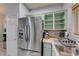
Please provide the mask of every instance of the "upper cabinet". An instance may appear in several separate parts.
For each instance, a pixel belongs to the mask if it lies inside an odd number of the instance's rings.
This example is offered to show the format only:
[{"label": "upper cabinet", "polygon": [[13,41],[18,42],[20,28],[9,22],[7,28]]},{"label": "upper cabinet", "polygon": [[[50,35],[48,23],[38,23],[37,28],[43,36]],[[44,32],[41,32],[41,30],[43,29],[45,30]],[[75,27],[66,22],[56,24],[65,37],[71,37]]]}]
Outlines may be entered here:
[{"label": "upper cabinet", "polygon": [[48,14],[46,15],[45,16],[44,28],[45,27],[44,29],[53,29],[53,14]]},{"label": "upper cabinet", "polygon": [[44,30],[66,30],[66,11],[58,11],[60,12],[55,12],[47,14],[44,15],[44,23],[43,21],[44,25]]},{"label": "upper cabinet", "polygon": [[55,29],[57,29],[64,30],[65,28],[65,12],[63,11],[64,12],[60,12],[54,13],[55,19],[54,17],[55,23]]}]

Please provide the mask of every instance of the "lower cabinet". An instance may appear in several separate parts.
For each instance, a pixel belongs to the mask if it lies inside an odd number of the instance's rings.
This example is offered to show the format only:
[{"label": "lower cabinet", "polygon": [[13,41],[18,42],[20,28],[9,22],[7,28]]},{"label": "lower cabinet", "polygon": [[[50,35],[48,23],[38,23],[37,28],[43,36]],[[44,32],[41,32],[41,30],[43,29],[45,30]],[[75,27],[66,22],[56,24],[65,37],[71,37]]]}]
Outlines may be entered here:
[{"label": "lower cabinet", "polygon": [[43,45],[43,56],[52,56],[52,44],[50,43],[43,43],[44,47]]}]

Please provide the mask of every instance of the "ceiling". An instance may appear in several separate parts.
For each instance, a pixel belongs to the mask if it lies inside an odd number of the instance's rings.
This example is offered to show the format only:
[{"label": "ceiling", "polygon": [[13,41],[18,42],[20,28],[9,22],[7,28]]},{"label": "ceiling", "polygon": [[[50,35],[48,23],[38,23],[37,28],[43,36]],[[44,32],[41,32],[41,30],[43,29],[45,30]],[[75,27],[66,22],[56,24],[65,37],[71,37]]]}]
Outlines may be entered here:
[{"label": "ceiling", "polygon": [[25,6],[30,10],[32,10],[45,7],[55,4],[57,3],[24,3]]}]

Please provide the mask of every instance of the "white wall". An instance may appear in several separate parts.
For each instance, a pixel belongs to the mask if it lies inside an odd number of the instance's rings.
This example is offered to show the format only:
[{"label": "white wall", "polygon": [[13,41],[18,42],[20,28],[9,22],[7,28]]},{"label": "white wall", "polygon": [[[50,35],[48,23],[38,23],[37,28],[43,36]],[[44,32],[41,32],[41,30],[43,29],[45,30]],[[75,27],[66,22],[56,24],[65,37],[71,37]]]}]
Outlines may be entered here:
[{"label": "white wall", "polygon": [[17,47],[18,49],[17,40],[17,26],[18,22],[17,24],[18,20],[18,14],[19,4],[13,3],[15,4],[8,3],[10,4],[6,4],[7,10],[7,15],[6,13],[7,17],[7,55],[14,56],[18,55],[17,54],[17,49],[18,51]]},{"label": "white wall", "polygon": [[72,4],[71,3],[67,3],[63,5],[63,9],[66,9],[67,11],[67,20],[66,18],[67,22],[66,24],[67,26],[67,32],[72,32],[72,11],[71,7],[72,9]]},{"label": "white wall", "polygon": [[19,5],[19,18],[23,17],[27,17],[26,16],[29,12],[27,8],[21,3]]}]

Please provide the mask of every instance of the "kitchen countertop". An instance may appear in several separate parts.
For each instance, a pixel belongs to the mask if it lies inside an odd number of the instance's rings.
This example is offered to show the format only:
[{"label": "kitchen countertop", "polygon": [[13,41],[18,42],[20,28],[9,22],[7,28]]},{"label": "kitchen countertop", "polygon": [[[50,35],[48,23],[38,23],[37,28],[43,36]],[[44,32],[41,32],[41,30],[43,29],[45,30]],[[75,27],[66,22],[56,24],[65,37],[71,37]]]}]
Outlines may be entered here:
[{"label": "kitchen countertop", "polygon": [[45,39],[44,37],[43,42],[48,43],[59,45],[61,46],[62,45],[58,40],[58,38],[51,38]]},{"label": "kitchen countertop", "polygon": [[[51,43],[54,48],[55,53],[56,51],[56,56],[60,55],[58,49],[57,50],[56,45],[64,47],[66,47],[62,45],[58,40],[58,38],[46,38],[48,39],[44,38],[43,37],[43,42],[46,43]],[[72,54],[70,55],[75,55],[72,51]],[[79,47],[78,45],[77,47]],[[63,51],[63,53],[64,53],[64,52]]]},{"label": "kitchen countertop", "polygon": [[43,42],[50,43],[51,43],[55,40],[57,40],[57,38],[45,38],[44,37]]}]

